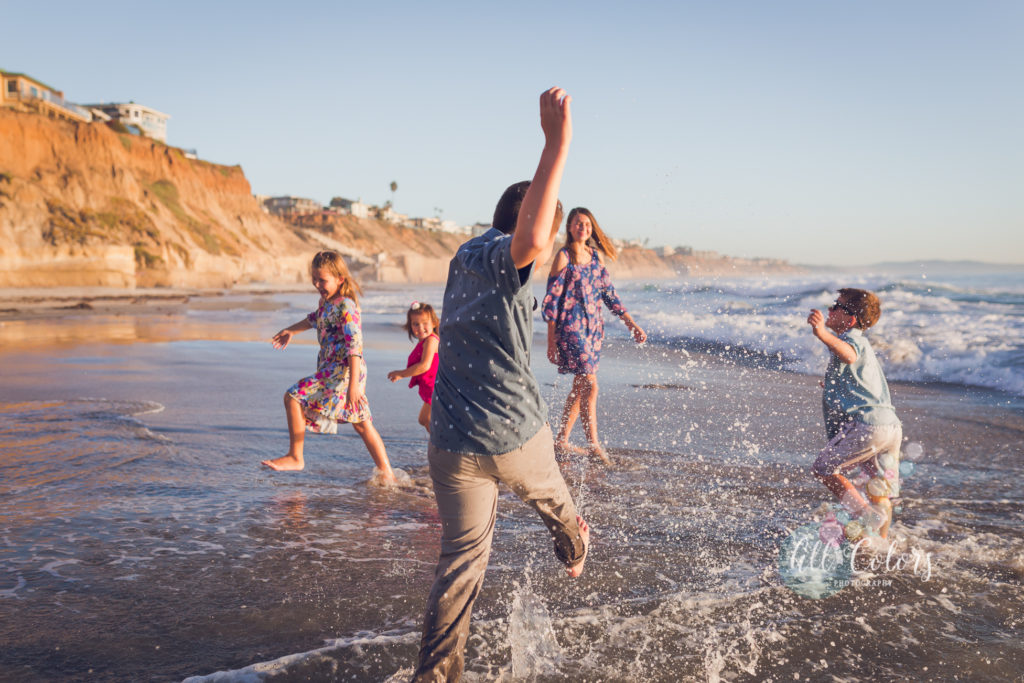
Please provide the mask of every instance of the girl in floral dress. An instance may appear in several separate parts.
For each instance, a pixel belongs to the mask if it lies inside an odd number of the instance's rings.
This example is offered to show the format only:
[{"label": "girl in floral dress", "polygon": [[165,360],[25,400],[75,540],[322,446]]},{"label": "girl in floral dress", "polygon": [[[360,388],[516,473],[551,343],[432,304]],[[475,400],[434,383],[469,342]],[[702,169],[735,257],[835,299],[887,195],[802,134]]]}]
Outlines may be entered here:
[{"label": "girl in floral dress", "polygon": [[275,470],[302,470],[304,466],[303,448],[305,431],[336,434],[339,423],[351,423],[364,442],[379,472],[379,478],[384,481],[395,481],[382,439],[374,426],[365,393],[367,371],[363,356],[360,312],[357,297],[362,291],[351,277],[341,256],[335,251],[321,251],[312,260],[312,283],[320,295],[319,307],[302,320],[278,332],[272,341],[274,348],[285,349],[294,334],[315,327],[320,345],[316,374],[300,380],[285,393],[284,400],[290,439],[290,446],[287,455],[261,463]]},{"label": "girl in floral dress", "polygon": [[635,323],[618,298],[604,264],[604,257],[614,260],[616,251],[590,211],[578,206],[570,212],[567,221],[567,238],[564,247],[557,253],[551,268],[542,314],[548,325],[548,359],[558,366],[558,373],[574,375],[573,385],[565,403],[555,447],[563,452],[582,452],[569,444],[569,437],[577,418],[582,418],[589,447],[584,452],[598,457],[608,465],[610,461],[598,439],[596,413],[598,386],[596,376],[604,334],[604,324],[600,306],[602,302],[627,325],[637,343],[642,343],[647,339],[644,330]]}]

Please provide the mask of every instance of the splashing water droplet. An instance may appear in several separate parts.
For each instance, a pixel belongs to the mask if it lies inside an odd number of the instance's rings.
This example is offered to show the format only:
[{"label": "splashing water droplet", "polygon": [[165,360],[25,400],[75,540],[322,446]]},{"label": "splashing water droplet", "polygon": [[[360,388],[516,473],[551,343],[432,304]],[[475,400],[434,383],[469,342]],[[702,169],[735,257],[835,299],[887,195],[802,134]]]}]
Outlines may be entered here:
[{"label": "splashing water droplet", "polygon": [[922,445],[916,442],[909,442],[903,450],[903,456],[906,461],[918,461],[923,455],[924,451]]},{"label": "splashing water droplet", "polygon": [[877,534],[879,529],[888,521],[888,513],[878,505],[870,504],[868,506],[860,516],[859,520],[863,525],[872,535]]}]

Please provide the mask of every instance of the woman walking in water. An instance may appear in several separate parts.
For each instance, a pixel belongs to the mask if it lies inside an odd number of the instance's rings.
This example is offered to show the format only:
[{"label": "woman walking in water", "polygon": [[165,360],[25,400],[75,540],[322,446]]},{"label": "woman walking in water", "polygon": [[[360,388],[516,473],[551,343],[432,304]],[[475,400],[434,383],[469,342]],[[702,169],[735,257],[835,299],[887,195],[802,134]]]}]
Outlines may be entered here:
[{"label": "woman walking in water", "polygon": [[[555,442],[556,449],[563,452],[586,452],[599,458],[607,465],[610,461],[598,438],[596,412],[598,387],[596,375],[604,336],[604,324],[601,308],[601,301],[625,323],[637,344],[646,342],[646,334],[625,309],[616,293],[603,259],[615,260],[617,254],[614,246],[601,229],[596,219],[587,208],[578,207],[571,210],[566,223],[567,235],[565,244],[553,261],[542,311],[543,318],[548,324],[547,356],[561,374],[574,374],[573,384],[565,404]],[[578,417],[582,419],[588,444],[585,451],[569,445],[569,436]]]}]

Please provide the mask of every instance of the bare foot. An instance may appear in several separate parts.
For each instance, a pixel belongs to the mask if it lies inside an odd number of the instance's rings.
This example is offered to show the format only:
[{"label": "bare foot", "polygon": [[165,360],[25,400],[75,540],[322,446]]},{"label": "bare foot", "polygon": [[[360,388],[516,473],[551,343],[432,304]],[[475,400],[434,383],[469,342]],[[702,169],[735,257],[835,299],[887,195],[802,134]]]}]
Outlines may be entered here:
[{"label": "bare foot", "polygon": [[596,457],[604,464],[610,466],[613,464],[611,459],[603,447],[598,444],[591,444],[586,451],[589,455]]},{"label": "bare foot", "polygon": [[574,565],[566,570],[569,576],[575,578],[582,574],[590,545],[590,530],[588,524],[581,516],[577,515],[576,517],[579,527],[580,535],[584,544],[584,556]]},{"label": "bare foot", "polygon": [[370,485],[380,487],[387,487],[396,485],[398,482],[393,470],[389,468],[389,469],[385,471],[375,467],[373,475],[369,481]]},{"label": "bare foot", "polygon": [[274,470],[279,471],[301,471],[304,467],[304,461],[302,457],[297,457],[289,454],[272,460],[263,460],[261,464]]},{"label": "bare foot", "polygon": [[559,454],[578,455],[585,455],[587,451],[571,444],[567,441],[560,442],[555,442],[554,445],[555,452]]}]

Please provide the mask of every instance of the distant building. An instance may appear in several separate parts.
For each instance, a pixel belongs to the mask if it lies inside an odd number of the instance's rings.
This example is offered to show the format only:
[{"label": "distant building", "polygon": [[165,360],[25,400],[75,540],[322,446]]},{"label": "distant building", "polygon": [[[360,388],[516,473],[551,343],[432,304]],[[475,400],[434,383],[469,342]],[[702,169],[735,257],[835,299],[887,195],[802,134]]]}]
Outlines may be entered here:
[{"label": "distant building", "polygon": [[411,218],[409,224],[412,228],[431,230],[440,230],[441,226],[441,221],[437,218]]},{"label": "distant building", "polygon": [[381,220],[391,223],[400,224],[406,224],[410,218],[406,215],[395,212],[392,207],[386,206],[377,210],[377,217]]},{"label": "distant building", "polygon": [[478,222],[470,227],[470,234],[475,237],[482,235],[491,229],[492,225],[489,223],[484,223]]},{"label": "distant building", "polygon": [[323,209],[320,204],[312,199],[289,196],[270,197],[264,201],[264,205],[270,213],[277,215],[286,216],[319,212]]},{"label": "distant building", "polygon": [[65,101],[63,92],[47,85],[25,74],[0,70],[0,106],[36,112],[54,118],[80,122],[90,122],[94,118],[88,109]]},{"label": "distant building", "polygon": [[85,105],[88,107],[100,110],[113,119],[123,124],[137,126],[146,136],[166,143],[167,131],[167,122],[170,116],[149,107],[132,102],[126,103],[108,103]]},{"label": "distant building", "polygon": [[369,218],[370,207],[358,200],[350,200],[340,197],[334,197],[330,203],[330,207],[337,209],[356,217],[363,218]]}]

